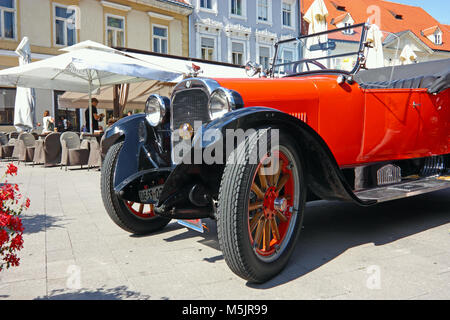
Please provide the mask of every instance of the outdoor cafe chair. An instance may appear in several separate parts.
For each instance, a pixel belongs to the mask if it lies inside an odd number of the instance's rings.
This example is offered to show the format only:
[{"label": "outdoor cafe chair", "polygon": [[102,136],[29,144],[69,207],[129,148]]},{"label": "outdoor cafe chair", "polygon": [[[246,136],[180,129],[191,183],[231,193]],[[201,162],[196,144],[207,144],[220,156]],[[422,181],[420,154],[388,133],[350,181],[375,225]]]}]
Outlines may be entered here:
[{"label": "outdoor cafe chair", "polygon": [[101,154],[101,148],[99,142],[95,138],[93,139],[89,139],[89,151],[90,149],[88,163],[88,168],[97,167],[101,167],[102,163]]},{"label": "outdoor cafe chair", "polygon": [[10,146],[8,137],[4,132],[0,133],[0,159],[6,159],[11,157],[14,146],[15,145],[11,145]]},{"label": "outdoor cafe chair", "polygon": [[68,166],[80,165],[82,169],[82,166],[88,164],[89,154],[89,142],[84,140],[81,144],[80,137],[74,132],[64,132],[60,138],[62,150],[61,157],[61,169],[64,165],[66,168],[66,172]]},{"label": "outdoor cafe chair", "polygon": [[36,141],[35,155],[33,160],[34,164],[44,164],[45,167],[59,164],[61,161],[61,140],[60,142],[61,133],[54,132],[45,136],[45,138]]},{"label": "outdoor cafe chair", "polygon": [[36,141],[35,137],[31,134],[25,132],[20,134],[14,148],[14,152],[16,152],[18,161],[27,162],[33,162]]}]

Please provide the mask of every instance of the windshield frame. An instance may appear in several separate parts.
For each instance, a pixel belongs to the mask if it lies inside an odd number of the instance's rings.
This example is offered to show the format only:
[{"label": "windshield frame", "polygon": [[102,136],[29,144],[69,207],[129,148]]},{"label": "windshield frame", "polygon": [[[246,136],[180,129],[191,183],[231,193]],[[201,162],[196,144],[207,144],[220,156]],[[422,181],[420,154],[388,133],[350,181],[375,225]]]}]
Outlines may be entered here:
[{"label": "windshield frame", "polygon": [[[274,68],[282,66],[287,64],[276,64],[277,59],[279,51],[279,46],[286,43],[296,41],[300,41],[307,38],[324,35],[337,32],[341,32],[346,30],[355,28],[362,27],[361,37],[359,46],[359,50],[356,52],[351,52],[347,54],[344,54],[344,56],[351,55],[357,55],[357,60],[354,68],[349,73],[349,71],[334,69],[321,70],[307,71],[286,75],[282,77],[290,77],[304,74],[319,73],[340,73],[353,74],[357,73],[365,62],[365,56],[364,52],[366,47],[366,42],[367,32],[370,26],[370,23],[361,23],[345,27],[329,30],[322,32],[314,34],[308,35],[303,35],[299,37],[292,38],[279,41],[275,44],[275,51],[273,59],[273,62],[269,71],[269,74],[273,76],[274,74]],[[326,57],[331,58],[342,56],[342,54]]]}]

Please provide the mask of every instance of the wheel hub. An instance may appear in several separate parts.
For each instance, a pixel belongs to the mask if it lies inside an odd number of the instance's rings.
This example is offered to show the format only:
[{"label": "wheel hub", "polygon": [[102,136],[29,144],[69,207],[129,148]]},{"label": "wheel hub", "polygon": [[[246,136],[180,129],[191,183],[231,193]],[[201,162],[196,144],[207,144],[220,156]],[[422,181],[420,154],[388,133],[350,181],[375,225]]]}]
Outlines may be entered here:
[{"label": "wheel hub", "polygon": [[286,198],[282,197],[279,197],[279,195],[275,187],[269,187],[265,194],[263,207],[264,209],[264,214],[266,218],[270,220],[274,218],[276,213],[275,212],[275,211],[279,211],[283,213],[287,210],[288,206],[288,202]]}]

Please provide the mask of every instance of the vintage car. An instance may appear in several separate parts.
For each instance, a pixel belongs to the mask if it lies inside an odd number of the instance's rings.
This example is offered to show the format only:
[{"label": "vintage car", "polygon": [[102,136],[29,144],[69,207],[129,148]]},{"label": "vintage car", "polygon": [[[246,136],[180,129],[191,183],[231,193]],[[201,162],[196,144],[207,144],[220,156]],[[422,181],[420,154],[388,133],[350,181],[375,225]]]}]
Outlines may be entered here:
[{"label": "vintage car", "polygon": [[145,234],[161,230],[173,219],[196,221],[207,218],[216,220],[219,243],[228,266],[239,276],[251,282],[264,282],[278,274],[288,262],[301,229],[306,202],[320,199],[350,201],[362,206],[368,206],[450,187],[450,90],[450,59],[393,67],[366,69],[367,55],[372,45],[366,41],[369,24],[352,25],[351,41],[343,39],[349,27],[278,42],[270,69],[263,72],[260,66],[251,63],[246,66],[251,78],[222,79],[188,78],[176,85],[171,98],[151,95],[146,104],[146,112],[122,119],[107,130],[102,142],[105,157],[102,168],[101,188],[105,209],[116,224],[131,233]]}]

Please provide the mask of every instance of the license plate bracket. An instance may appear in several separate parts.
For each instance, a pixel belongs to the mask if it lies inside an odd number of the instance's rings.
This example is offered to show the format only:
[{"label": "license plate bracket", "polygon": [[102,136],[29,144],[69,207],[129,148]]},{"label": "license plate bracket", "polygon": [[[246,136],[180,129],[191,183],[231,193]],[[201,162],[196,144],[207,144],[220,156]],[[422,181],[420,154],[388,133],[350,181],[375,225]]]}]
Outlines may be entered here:
[{"label": "license plate bracket", "polygon": [[139,193],[139,198],[142,204],[143,203],[152,204],[156,204],[158,201],[160,197],[161,193],[163,189],[163,185],[159,185],[159,186],[141,190],[137,193]]}]

